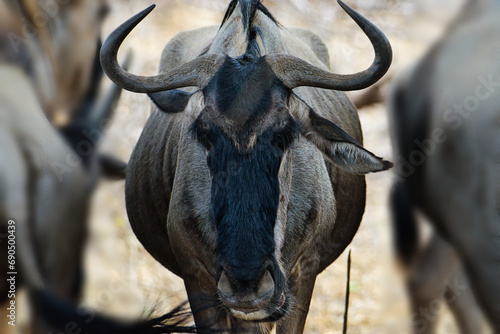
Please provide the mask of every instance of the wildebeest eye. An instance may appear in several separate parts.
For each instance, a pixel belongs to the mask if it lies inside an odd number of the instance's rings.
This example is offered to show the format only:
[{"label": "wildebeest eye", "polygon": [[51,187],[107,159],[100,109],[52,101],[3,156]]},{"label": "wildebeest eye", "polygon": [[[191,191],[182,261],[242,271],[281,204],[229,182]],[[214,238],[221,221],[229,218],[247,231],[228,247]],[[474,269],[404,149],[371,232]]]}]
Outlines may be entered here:
[{"label": "wildebeest eye", "polygon": [[273,133],[272,140],[273,145],[277,146],[280,150],[285,151],[292,143],[298,136],[300,132],[300,128],[299,124],[292,120],[285,125],[285,127]]},{"label": "wildebeest eye", "polygon": [[191,131],[195,139],[201,144],[208,150],[212,149],[213,144],[216,139],[216,135],[215,131],[211,128],[209,124],[207,124],[199,119],[197,119],[192,126]]},{"label": "wildebeest eye", "polygon": [[196,137],[197,141],[201,144],[208,150],[209,150],[212,148],[212,144],[210,140],[209,139],[209,135],[206,133],[202,131],[198,131],[196,135]]}]

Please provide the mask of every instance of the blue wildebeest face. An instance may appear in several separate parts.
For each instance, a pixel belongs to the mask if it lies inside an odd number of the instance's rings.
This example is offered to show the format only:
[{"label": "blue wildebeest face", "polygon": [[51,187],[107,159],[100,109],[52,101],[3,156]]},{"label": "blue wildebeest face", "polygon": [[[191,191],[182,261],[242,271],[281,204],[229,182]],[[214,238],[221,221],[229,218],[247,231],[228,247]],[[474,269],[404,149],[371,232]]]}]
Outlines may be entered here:
[{"label": "blue wildebeest face", "polygon": [[211,212],[217,231],[218,265],[217,285],[219,298],[235,312],[243,312],[250,319],[263,319],[281,314],[286,299],[284,278],[275,255],[275,238],[274,233],[280,199],[280,168],[284,154],[292,142],[299,135],[300,127],[290,114],[286,106],[290,91],[283,86],[263,59],[242,57],[235,59],[228,58],[205,89],[205,106],[193,125],[192,130],[196,138],[207,151],[207,162],[212,179],[211,194]]}]

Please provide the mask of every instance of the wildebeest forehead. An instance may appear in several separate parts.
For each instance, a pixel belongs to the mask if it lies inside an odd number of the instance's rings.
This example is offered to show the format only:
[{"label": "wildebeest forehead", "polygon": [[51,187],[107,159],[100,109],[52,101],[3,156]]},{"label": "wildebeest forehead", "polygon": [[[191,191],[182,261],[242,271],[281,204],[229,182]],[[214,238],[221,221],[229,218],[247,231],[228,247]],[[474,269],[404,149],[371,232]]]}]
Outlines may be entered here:
[{"label": "wildebeest forehead", "polygon": [[270,67],[262,58],[254,59],[233,59],[228,57],[225,62],[205,90],[206,102],[206,107],[203,113],[203,118],[205,122],[212,124],[223,130],[233,141],[236,147],[247,149],[252,147],[257,137],[272,127],[280,128],[289,118],[286,102],[289,93],[277,78]]}]

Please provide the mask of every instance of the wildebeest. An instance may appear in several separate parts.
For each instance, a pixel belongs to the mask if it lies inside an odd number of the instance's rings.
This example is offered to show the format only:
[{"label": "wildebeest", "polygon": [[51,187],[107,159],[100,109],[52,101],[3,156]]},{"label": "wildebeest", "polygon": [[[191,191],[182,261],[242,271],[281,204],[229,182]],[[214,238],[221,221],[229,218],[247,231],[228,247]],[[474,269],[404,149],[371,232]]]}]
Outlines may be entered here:
[{"label": "wildebeest", "polygon": [[[89,200],[100,172],[117,179],[124,178],[125,164],[108,156],[101,156],[96,153],[97,140],[94,136],[102,131],[99,125],[107,113],[96,113],[102,109],[97,108],[85,118],[79,118],[72,122],[59,133],[49,123],[40,107],[28,77],[17,67],[1,64],[2,77],[9,79],[0,86],[2,146],[0,152],[0,179],[2,185],[0,207],[2,241],[1,280],[0,287],[2,304],[16,299],[8,297],[11,286],[7,280],[8,272],[17,271],[15,291],[19,292],[22,282],[31,287],[45,287],[62,297],[74,300],[79,299],[82,279],[83,256]],[[7,236],[9,231],[16,235],[15,270],[9,269]],[[15,222],[14,230],[8,224],[10,219]],[[37,326],[34,332],[42,330]]]},{"label": "wildebeest", "polygon": [[126,189],[127,210],[133,230],[146,249],[161,263],[184,280],[196,325],[234,332],[268,330],[277,322],[278,333],[301,333],[303,329],[316,276],[337,258],[351,241],[358,228],[365,206],[365,180],[363,174],[385,170],[391,167],[391,163],[375,156],[362,147],[362,134],[356,110],[342,91],[365,88],[380,79],[390,66],[392,55],[391,47],[382,32],[353,9],[339,1],[342,7],[366,33],[375,48],[375,60],[367,70],[349,76],[329,73],[329,55],[325,45],[316,35],[306,30],[281,27],[260,1],[234,0],[230,4],[220,27],[211,27],[180,33],[167,44],[161,58],[159,75],[151,77],[136,76],[121,69],[115,58],[121,43],[133,29],[153,8],[146,9],[123,24],[108,37],[101,50],[101,62],[106,73],[116,84],[127,90],[149,94],[155,107],[134,150],[127,170]]},{"label": "wildebeest", "polygon": [[[399,80],[392,94],[390,108],[393,130],[393,143],[397,156],[396,162],[399,180],[395,185],[392,198],[400,232],[410,236],[414,235],[414,211],[420,211],[430,220],[439,234],[449,245],[434,238],[427,251],[428,258],[421,261],[419,266],[429,269],[433,266],[437,286],[414,279],[409,287],[428,294],[425,298],[414,297],[415,312],[435,299],[441,299],[440,293],[448,287],[447,280],[454,286],[461,276],[458,264],[429,265],[430,261],[442,259],[455,261],[459,256],[471,286],[462,280],[459,284],[460,291],[471,289],[495,332],[500,332],[500,227],[498,219],[498,183],[499,179],[498,160],[498,143],[500,107],[500,39],[498,39],[500,6],[498,1],[486,1],[469,2],[461,14],[451,25],[444,36],[409,73]],[[469,317],[471,310],[456,311],[458,321],[463,331],[475,332],[477,321]],[[435,316],[417,324],[416,332],[433,331]],[[415,247],[408,247],[408,239],[416,246],[415,238],[409,238],[400,242],[401,250],[411,257]],[[449,302],[452,309],[464,306]],[[446,273],[446,266],[452,266],[451,272]],[[430,254],[432,248],[441,254]],[[419,288],[419,284],[428,288]]]},{"label": "wildebeest", "polygon": [[[2,144],[0,150],[0,247],[0,301],[3,313],[8,312],[5,302],[16,301],[22,284],[32,287],[44,286],[59,296],[75,301],[79,298],[82,285],[82,255],[85,238],[89,200],[100,174],[117,179],[124,179],[126,164],[109,156],[98,154],[96,148],[122,89],[115,86],[99,100],[98,95],[102,73],[97,56],[100,48],[99,32],[104,2],[75,2],[56,5],[51,15],[43,9],[47,1],[1,1],[0,5],[2,21],[0,25],[0,68],[2,81],[0,85],[0,135]],[[54,128],[47,118],[56,113],[66,114],[69,121],[58,129]],[[15,255],[7,243],[7,237],[16,235]],[[34,30],[28,35],[21,25],[31,20]],[[7,281],[8,272],[19,272],[14,285]],[[35,319],[32,333],[44,332],[44,328]],[[35,26],[41,13],[45,13],[47,20],[44,25]],[[8,327],[9,318],[2,316],[2,326]],[[15,269],[9,268],[15,256]],[[74,26],[84,23],[84,28]],[[10,292],[15,285],[15,293]]]}]

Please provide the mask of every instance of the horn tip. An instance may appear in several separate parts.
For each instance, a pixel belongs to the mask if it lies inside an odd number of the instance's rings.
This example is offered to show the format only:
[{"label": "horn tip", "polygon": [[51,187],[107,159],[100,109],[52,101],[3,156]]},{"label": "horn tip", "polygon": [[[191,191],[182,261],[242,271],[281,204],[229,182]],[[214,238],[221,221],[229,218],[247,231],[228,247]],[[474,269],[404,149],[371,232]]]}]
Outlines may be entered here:
[{"label": "horn tip", "polygon": [[152,4],[152,5],[146,8],[142,13],[142,14],[147,15],[153,11],[156,7],[156,4]]},{"label": "horn tip", "polygon": [[337,0],[337,2],[346,12],[350,12],[348,11],[353,10],[352,7],[347,4],[341,0]]}]

